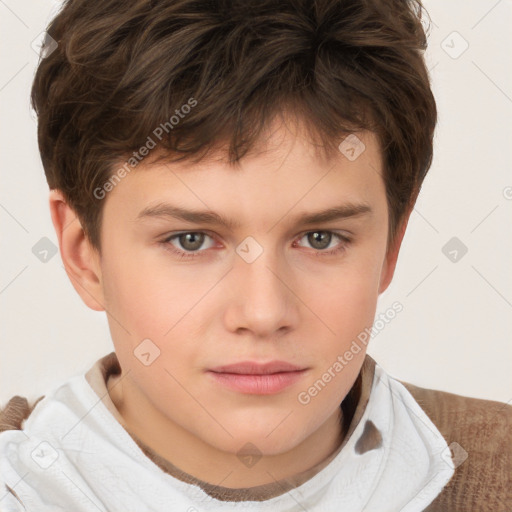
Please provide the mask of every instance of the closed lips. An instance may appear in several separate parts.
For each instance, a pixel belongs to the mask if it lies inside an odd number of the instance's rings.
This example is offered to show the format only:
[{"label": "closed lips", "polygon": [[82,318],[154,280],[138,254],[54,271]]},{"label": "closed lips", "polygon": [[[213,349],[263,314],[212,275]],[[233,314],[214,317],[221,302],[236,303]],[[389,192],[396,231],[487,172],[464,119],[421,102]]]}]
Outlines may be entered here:
[{"label": "closed lips", "polygon": [[249,361],[250,362],[244,362],[221,366],[213,368],[210,371],[217,373],[226,373],[248,375],[266,375],[287,372],[297,372],[305,369],[304,367],[300,367],[283,361],[275,361],[263,364]]}]

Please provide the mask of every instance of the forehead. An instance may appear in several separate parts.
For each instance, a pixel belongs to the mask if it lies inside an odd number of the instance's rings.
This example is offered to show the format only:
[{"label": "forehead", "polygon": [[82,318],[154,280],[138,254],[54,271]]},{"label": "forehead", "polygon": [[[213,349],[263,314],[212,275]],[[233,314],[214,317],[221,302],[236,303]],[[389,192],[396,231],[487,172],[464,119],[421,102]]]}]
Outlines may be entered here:
[{"label": "forehead", "polygon": [[162,155],[151,155],[117,185],[107,198],[106,210],[122,208],[134,219],[140,216],[142,211],[156,210],[161,203],[169,202],[179,207],[205,211],[225,212],[227,216],[236,216],[238,224],[252,218],[257,213],[262,222],[268,222],[277,215],[283,215],[292,210],[296,213],[309,211],[316,212],[322,207],[346,204],[372,204],[380,201],[385,194],[382,178],[380,149],[376,136],[370,132],[362,132],[340,139],[339,149],[334,153],[327,153],[305,136],[303,131],[293,130],[281,124],[273,127],[265,138],[236,164],[229,164],[224,151],[212,152],[200,161],[166,162]]},{"label": "forehead", "polygon": [[[370,152],[378,154],[374,166],[380,168],[381,147],[379,139],[375,132],[355,128],[350,131],[348,123],[344,122],[336,136],[327,137],[318,126],[302,115],[295,112],[292,105],[286,105],[281,109],[269,114],[268,120],[257,132],[258,137],[241,159],[245,161],[259,157],[264,158],[267,154],[272,159],[278,159],[284,155],[290,153],[308,160],[316,166],[324,166],[338,161],[342,155],[346,158],[352,159],[358,155],[362,148],[369,146]],[[191,169],[196,169],[198,164],[212,165],[222,163],[235,169],[240,168],[241,162],[228,163],[228,153],[231,134],[222,132],[219,126],[219,138],[200,159],[196,154],[184,157],[176,168],[180,170]],[[146,168],[152,166],[157,166],[171,161],[166,151],[161,148],[157,145],[137,168]],[[359,140],[365,144],[356,143]],[[353,149],[357,151],[354,155]]]}]

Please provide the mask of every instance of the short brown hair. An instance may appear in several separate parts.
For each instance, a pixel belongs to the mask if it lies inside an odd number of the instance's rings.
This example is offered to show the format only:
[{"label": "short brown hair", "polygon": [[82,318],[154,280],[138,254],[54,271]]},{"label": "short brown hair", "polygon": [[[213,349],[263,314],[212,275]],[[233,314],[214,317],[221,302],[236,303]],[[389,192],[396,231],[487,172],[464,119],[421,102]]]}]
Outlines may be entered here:
[{"label": "short brown hair", "polygon": [[59,46],[39,63],[31,93],[32,104],[38,115],[38,143],[49,187],[60,189],[79,218],[91,243],[99,250],[102,203],[97,191],[102,189],[117,167],[148,142],[148,138],[160,127],[158,145],[170,162],[186,159],[198,161],[214,148],[225,147],[229,163],[238,162],[253,146],[269,121],[284,108],[298,116],[328,155],[334,154],[344,135],[368,128],[377,134],[383,156],[383,174],[389,210],[388,248],[405,214],[413,205],[432,160],[432,144],[437,112],[423,55],[427,43],[422,23],[424,9],[419,0],[105,0],[67,0],[46,30]]}]

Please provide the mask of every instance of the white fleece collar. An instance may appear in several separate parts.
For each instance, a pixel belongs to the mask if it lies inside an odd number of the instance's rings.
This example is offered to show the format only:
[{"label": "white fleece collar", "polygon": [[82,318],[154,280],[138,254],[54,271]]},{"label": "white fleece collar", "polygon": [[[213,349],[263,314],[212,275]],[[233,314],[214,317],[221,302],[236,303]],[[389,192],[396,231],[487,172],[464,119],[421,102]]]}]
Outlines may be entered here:
[{"label": "white fleece collar", "polygon": [[[75,512],[168,512],[172,510],[187,512],[225,512],[229,511],[268,512],[328,512],[342,510],[346,512],[418,512],[424,510],[440,492],[453,475],[454,467],[450,457],[446,457],[447,444],[442,435],[402,384],[386,374],[377,364],[368,402],[361,419],[343,448],[328,465],[303,484],[279,496],[263,501],[228,502],[212,498],[200,488],[177,479],[164,471],[150,460],[102,402],[83,375],[74,377],[51,391],[39,402],[21,430],[9,430],[0,434],[0,511]],[[369,448],[363,444],[369,436],[376,444]],[[5,484],[14,490],[19,500],[10,492],[4,492]]]}]

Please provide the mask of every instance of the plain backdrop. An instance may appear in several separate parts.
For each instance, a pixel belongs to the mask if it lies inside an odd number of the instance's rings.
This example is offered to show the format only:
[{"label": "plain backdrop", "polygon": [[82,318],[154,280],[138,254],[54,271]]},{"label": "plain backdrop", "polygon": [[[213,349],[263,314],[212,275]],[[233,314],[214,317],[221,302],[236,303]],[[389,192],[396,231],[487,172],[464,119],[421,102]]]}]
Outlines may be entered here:
[{"label": "plain backdrop", "polygon": [[[512,2],[508,0],[432,0],[424,2],[432,21],[427,58],[440,117],[435,140],[435,158],[410,221],[392,285],[379,299],[377,315],[398,300],[405,308],[372,339],[368,352],[393,376],[417,385],[471,396],[508,402],[512,401],[512,229],[511,224],[512,202],[512,69],[510,65],[512,36]],[[61,3],[44,0],[0,0],[0,145],[1,149],[0,236],[0,407],[15,393],[34,400],[53,386],[88,369],[99,358],[113,350],[105,314],[88,310],[71,286],[58,254],[41,259],[41,248],[57,244],[48,208],[48,191],[37,147],[35,115],[29,104],[29,92],[38,59],[34,46]]]}]

